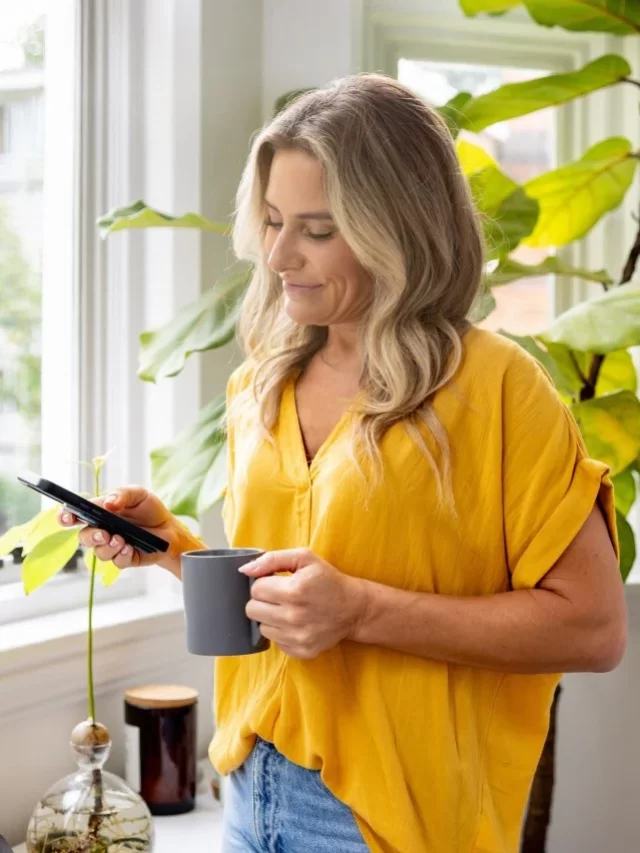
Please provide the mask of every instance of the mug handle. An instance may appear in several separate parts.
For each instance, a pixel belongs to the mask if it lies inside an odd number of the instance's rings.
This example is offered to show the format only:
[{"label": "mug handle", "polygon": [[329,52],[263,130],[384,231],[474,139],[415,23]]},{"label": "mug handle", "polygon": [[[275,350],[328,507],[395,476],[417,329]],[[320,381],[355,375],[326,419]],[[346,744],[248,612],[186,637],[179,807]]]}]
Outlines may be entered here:
[{"label": "mug handle", "polygon": [[[266,641],[260,631],[260,624],[254,620],[250,620],[250,628],[251,644],[254,649],[258,648]],[[250,589],[257,578],[250,578]]]}]

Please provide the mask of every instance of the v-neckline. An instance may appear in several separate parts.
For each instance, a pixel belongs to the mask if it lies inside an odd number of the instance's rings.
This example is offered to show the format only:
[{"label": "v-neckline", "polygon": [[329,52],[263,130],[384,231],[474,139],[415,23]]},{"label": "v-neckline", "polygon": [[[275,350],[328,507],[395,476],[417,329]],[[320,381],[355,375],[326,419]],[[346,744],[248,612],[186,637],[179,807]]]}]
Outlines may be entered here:
[{"label": "v-neckline", "polygon": [[308,462],[307,450],[299,417],[296,394],[296,382],[298,377],[294,375],[288,381],[283,392],[281,407],[284,411],[293,450],[291,456],[294,461],[297,472],[304,480],[308,481],[314,477],[319,463],[339,437],[346,425],[352,419],[353,409],[353,403],[349,404],[310,461]]}]

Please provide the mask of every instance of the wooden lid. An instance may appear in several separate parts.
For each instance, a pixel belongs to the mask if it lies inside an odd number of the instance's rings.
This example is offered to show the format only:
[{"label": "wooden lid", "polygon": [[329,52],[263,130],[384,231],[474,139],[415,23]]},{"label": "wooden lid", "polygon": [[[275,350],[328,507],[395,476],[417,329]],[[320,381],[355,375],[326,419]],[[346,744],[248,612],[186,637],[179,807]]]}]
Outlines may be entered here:
[{"label": "wooden lid", "polygon": [[196,703],[198,699],[198,691],[192,688],[179,685],[144,685],[125,690],[125,700],[135,706],[142,708],[171,708],[188,706]]}]

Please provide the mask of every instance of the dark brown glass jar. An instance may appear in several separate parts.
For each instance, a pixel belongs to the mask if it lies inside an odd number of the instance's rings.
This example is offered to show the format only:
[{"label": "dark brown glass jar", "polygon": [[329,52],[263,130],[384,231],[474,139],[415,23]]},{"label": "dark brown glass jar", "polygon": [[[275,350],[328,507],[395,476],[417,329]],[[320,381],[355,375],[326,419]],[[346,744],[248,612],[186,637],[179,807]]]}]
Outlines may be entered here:
[{"label": "dark brown glass jar", "polygon": [[192,688],[176,685],[147,685],[126,690],[125,698],[125,778],[130,787],[141,795],[153,815],[171,815],[192,811],[195,806],[196,774],[196,725],[198,692]]}]

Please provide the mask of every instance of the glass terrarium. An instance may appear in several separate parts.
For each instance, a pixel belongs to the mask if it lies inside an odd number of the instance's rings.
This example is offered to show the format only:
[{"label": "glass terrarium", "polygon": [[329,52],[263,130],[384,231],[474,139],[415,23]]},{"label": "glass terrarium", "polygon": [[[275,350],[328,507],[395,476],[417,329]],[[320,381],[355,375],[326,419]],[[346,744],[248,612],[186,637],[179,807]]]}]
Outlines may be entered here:
[{"label": "glass terrarium", "polygon": [[131,850],[146,853],[153,850],[153,834],[152,817],[144,801],[122,779],[102,769],[112,745],[107,728],[89,719],[73,729],[71,742],[76,752],[78,770],[60,780],[48,790],[36,807],[29,822],[27,833],[27,850],[31,853],[124,853]]}]

